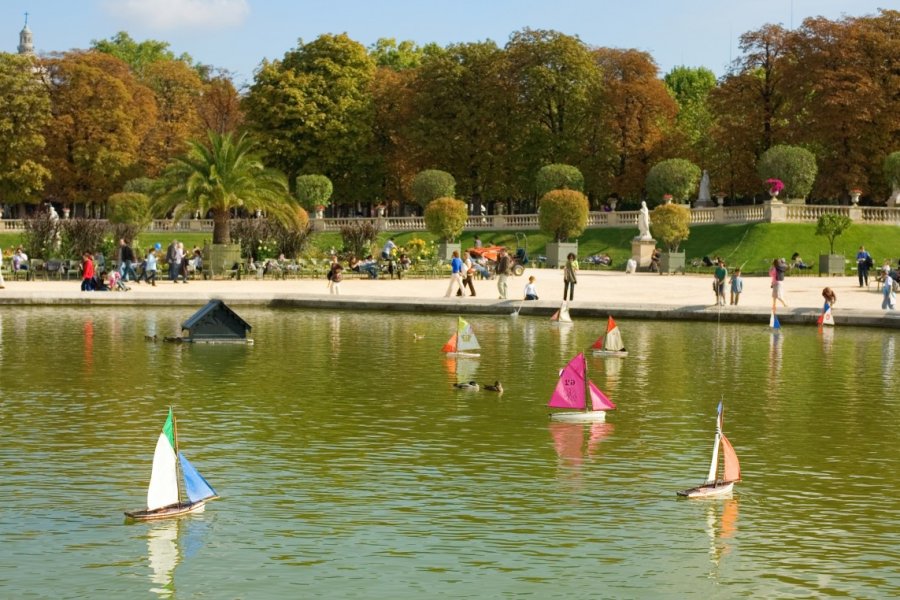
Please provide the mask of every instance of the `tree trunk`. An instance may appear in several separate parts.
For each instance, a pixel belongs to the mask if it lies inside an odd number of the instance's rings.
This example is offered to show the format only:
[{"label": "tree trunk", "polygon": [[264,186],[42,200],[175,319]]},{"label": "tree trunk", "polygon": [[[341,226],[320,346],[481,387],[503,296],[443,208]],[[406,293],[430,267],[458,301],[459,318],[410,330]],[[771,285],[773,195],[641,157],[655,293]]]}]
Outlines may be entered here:
[{"label": "tree trunk", "polygon": [[214,228],[213,229],[213,244],[227,244],[231,242],[230,233],[230,227],[229,212],[226,210],[222,210],[216,209],[213,213]]}]

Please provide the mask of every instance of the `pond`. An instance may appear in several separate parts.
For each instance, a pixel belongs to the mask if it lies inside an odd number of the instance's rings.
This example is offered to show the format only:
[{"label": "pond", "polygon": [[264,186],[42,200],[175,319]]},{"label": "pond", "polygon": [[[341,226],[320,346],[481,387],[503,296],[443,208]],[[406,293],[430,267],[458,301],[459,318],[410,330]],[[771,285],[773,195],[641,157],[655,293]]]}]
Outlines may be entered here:
[{"label": "pond", "polygon": [[[591,378],[618,406],[601,425],[551,424],[546,406],[561,366],[605,331],[605,321],[584,319],[560,329],[542,318],[470,316],[483,350],[481,358],[449,360],[439,351],[455,327],[455,316],[235,308],[252,326],[253,346],[168,344],[144,339],[174,335],[193,311],[180,308],[19,308],[0,312],[0,431],[3,437],[0,536],[0,587],[8,597],[278,598],[304,596],[353,598],[490,597],[513,595],[539,598],[801,596],[883,597],[896,594],[900,581],[900,465],[895,363],[900,333],[871,329],[787,327],[777,336],[764,326],[633,321],[618,323],[631,354],[626,359],[587,359]],[[125,523],[122,510],[144,507],[154,446],[170,405],[175,407],[180,447],[221,495],[200,514],[157,523]],[[709,501],[678,499],[674,492],[702,482],[708,466],[719,399],[725,403],[725,431],[741,459],[743,477],[731,498]],[[504,393],[458,391],[451,383],[466,380],[503,383]]]}]

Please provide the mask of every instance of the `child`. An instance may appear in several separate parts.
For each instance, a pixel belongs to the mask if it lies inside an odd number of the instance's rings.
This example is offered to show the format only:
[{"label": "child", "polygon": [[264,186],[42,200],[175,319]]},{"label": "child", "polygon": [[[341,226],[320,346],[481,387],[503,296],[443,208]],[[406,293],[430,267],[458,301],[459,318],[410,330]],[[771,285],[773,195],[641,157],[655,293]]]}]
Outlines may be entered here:
[{"label": "child", "polygon": [[536,290],[535,281],[535,276],[529,276],[528,283],[525,287],[525,300],[539,300]]},{"label": "child", "polygon": [[343,267],[339,263],[335,263],[331,268],[330,293],[336,295],[340,295],[340,285],[342,281],[342,273]]},{"label": "child", "polygon": [[720,259],[717,264],[714,274],[714,282],[716,294],[716,301],[717,305],[724,306],[725,302],[725,287],[727,272],[724,261]]},{"label": "child", "polygon": [[741,275],[741,268],[736,268],[733,273],[730,282],[730,305],[738,305],[739,297],[742,292],[743,282]]},{"label": "child", "polygon": [[119,291],[128,291],[131,289],[126,286],[122,279],[121,273],[117,270],[114,270],[109,273],[108,280],[108,285],[110,290]]},{"label": "child", "polygon": [[889,271],[885,270],[885,276],[882,290],[883,294],[883,298],[882,309],[887,310],[895,310],[896,296],[893,290],[893,279],[887,275]]},{"label": "child", "polygon": [[826,303],[832,307],[834,307],[836,300],[836,293],[829,287],[825,287],[822,292],[822,295]]},{"label": "child", "polygon": [[146,257],[143,274],[144,278],[153,286],[156,286],[157,268],[157,261],[156,252],[154,249],[150,249]]},{"label": "child", "polygon": [[90,252],[84,252],[82,258],[82,268],[83,280],[81,286],[81,291],[94,291],[94,267],[93,258]]}]

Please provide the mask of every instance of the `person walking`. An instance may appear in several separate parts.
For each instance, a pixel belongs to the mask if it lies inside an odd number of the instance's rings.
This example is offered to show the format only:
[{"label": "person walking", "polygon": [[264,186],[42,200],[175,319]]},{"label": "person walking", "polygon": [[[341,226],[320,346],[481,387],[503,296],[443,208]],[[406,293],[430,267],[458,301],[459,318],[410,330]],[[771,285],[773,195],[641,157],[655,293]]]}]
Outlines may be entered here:
[{"label": "person walking", "polygon": [[135,256],[133,250],[126,240],[123,237],[120,241],[119,259],[120,261],[119,268],[119,272],[122,277],[123,281],[129,281],[129,276],[132,281],[139,280],[134,270],[133,265],[135,261]]},{"label": "person walking", "polygon": [[[470,296],[474,297],[476,294],[474,287],[474,276],[476,271],[471,256],[468,252],[465,251],[463,261],[463,269],[464,275],[462,288],[469,286],[470,292]],[[462,290],[456,295],[461,296],[463,295]]]},{"label": "person walking", "polygon": [[462,296],[462,277],[464,265],[459,256],[459,251],[454,250],[452,254],[451,265],[451,277],[449,286],[445,296],[449,298],[452,294],[455,285],[458,289],[458,296]]},{"label": "person walking", "polygon": [[894,281],[889,275],[889,267],[884,267],[884,271],[885,275],[882,287],[883,298],[882,307],[883,310],[894,310],[896,303],[896,296],[893,289]]},{"label": "person walking", "polygon": [[157,274],[157,258],[155,249],[151,248],[148,252],[145,261],[143,276],[150,285],[155,287]]},{"label": "person walking", "polygon": [[870,254],[865,250],[864,246],[861,245],[856,256],[857,262],[857,269],[858,273],[859,287],[868,286],[868,276],[869,270],[873,265],[873,260]]},{"label": "person walking", "polygon": [[167,248],[165,260],[168,266],[168,278],[169,280],[177,283],[176,279],[177,273],[177,266],[175,262],[177,246],[177,240],[173,240]]},{"label": "person walking", "polygon": [[499,299],[507,299],[508,289],[508,282],[507,282],[510,270],[510,266],[511,260],[505,247],[500,249],[496,272],[498,276],[498,285]]},{"label": "person walking", "polygon": [[784,284],[785,272],[787,268],[785,259],[774,259],[770,274],[772,278],[772,311],[776,311],[776,304],[779,300],[785,308],[787,306],[784,297]]},{"label": "person walking", "polygon": [[563,299],[564,301],[568,300],[570,301],[574,300],[574,289],[577,282],[576,272],[578,271],[578,264],[574,253],[569,253],[567,256],[567,260],[564,266],[564,288]]}]

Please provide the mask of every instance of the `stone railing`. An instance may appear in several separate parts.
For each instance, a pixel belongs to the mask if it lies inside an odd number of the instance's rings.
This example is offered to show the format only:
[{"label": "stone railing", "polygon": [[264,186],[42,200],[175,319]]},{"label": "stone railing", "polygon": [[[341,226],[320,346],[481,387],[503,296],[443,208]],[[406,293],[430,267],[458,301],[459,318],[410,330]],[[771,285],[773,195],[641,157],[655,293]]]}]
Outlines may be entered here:
[{"label": "stone railing", "polygon": [[[900,208],[792,204],[780,203],[772,204],[746,205],[730,207],[691,208],[691,225],[720,224],[734,224],[760,222],[813,223],[823,214],[833,213],[846,215],[854,222],[865,224],[881,224],[900,225]],[[339,232],[342,226],[361,221],[373,222],[383,231],[423,231],[427,230],[423,217],[387,217],[371,218],[335,218],[311,219],[314,231]],[[466,223],[466,230],[539,230],[538,214],[501,215],[469,216]],[[639,211],[589,212],[588,228],[620,227],[625,228],[636,228]],[[213,219],[194,219],[178,221],[155,219],[147,229],[152,232],[190,232],[207,233],[213,230]],[[24,219],[0,219],[0,231],[24,231]]]}]

